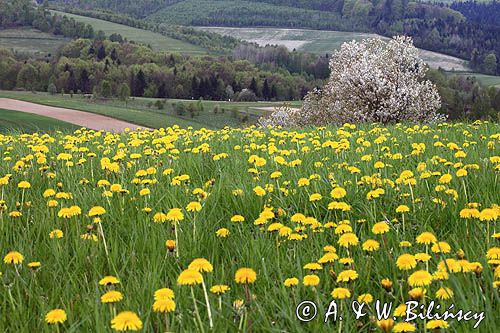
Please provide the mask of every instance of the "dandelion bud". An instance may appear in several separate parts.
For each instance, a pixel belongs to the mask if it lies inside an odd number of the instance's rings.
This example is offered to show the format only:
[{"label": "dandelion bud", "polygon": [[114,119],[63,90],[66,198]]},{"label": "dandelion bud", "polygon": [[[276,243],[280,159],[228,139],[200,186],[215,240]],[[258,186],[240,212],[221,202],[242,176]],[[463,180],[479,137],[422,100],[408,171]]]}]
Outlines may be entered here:
[{"label": "dandelion bud", "polygon": [[174,251],[176,247],[176,243],[175,240],[167,240],[165,244],[165,245],[170,252],[173,252]]},{"label": "dandelion bud", "polygon": [[391,280],[387,279],[383,279],[382,281],[381,279],[381,286],[388,292],[390,292],[392,289],[393,284]]}]

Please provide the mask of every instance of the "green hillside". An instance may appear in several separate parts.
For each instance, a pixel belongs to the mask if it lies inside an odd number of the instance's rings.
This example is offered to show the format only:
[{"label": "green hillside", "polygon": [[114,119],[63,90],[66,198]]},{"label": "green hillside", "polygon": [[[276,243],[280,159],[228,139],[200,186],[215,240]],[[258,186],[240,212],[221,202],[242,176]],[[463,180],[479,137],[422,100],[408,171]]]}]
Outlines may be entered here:
[{"label": "green hillside", "polygon": [[155,50],[159,51],[172,52],[195,55],[200,54],[206,54],[207,50],[195,45],[184,42],[176,39],[170,38],[161,34],[146,30],[136,28],[111,22],[89,17],[66,13],[64,12],[54,11],[52,12],[67,16],[81,22],[91,25],[95,31],[101,30],[108,36],[114,33],[121,35],[129,40],[149,45]]},{"label": "green hillside", "polygon": [[48,33],[42,32],[36,29],[28,28],[17,28],[15,29],[8,29],[0,30],[0,47],[11,49],[17,52],[25,53],[37,56],[44,56],[48,54],[54,54],[60,46],[64,45],[70,39]]},{"label": "green hillside", "polygon": [[338,13],[302,9],[291,7],[274,5],[263,3],[259,3],[248,1],[222,1],[188,0],[174,4],[155,13],[147,18],[153,22],[160,23],[186,25],[211,25],[244,26],[272,26],[305,27],[329,29],[354,29],[355,26],[342,19]]},{"label": "green hillside", "polygon": [[[380,36],[375,34],[336,31],[318,30],[294,29],[266,28],[244,28],[222,27],[201,27],[200,30],[218,33],[224,35],[228,35],[264,46],[268,44],[283,45],[290,49],[323,55],[327,53],[331,54],[333,50],[340,48],[343,43],[355,40],[359,41],[366,38]],[[467,61],[454,57],[430,51],[421,50],[421,57],[433,68],[441,68],[451,71],[469,71]]]}]

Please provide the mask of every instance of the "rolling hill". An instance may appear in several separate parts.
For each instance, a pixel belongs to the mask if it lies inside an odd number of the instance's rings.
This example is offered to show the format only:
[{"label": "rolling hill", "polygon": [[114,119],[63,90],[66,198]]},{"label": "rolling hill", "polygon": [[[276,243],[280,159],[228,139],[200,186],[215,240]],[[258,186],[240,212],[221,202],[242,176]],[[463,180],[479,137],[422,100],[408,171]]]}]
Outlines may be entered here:
[{"label": "rolling hill", "polygon": [[108,36],[114,33],[121,35],[129,40],[149,45],[156,51],[174,52],[195,55],[204,54],[208,53],[208,51],[198,46],[176,39],[165,36],[148,30],[140,29],[128,26],[94,18],[57,11],[52,11],[55,13],[66,16],[80,22],[91,25],[95,31],[101,30]]},{"label": "rolling hill", "polygon": [[[334,50],[339,48],[345,42],[379,36],[375,34],[318,30],[294,29],[264,28],[241,28],[219,27],[201,27],[202,30],[235,37],[264,46],[268,44],[283,45],[291,50],[295,49],[301,51],[323,55],[327,53],[329,54]],[[454,57],[426,50],[421,50],[421,57],[433,68],[441,68],[448,71],[469,71],[467,61]]]}]

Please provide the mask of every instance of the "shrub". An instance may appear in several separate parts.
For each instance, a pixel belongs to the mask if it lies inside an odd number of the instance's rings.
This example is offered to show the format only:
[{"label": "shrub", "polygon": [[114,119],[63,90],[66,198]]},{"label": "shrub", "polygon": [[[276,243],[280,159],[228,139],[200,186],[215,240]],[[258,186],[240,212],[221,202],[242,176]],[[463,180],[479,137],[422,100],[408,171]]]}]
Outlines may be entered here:
[{"label": "shrub", "polygon": [[48,86],[47,91],[50,95],[54,95],[57,94],[57,89],[54,83],[50,83]]}]

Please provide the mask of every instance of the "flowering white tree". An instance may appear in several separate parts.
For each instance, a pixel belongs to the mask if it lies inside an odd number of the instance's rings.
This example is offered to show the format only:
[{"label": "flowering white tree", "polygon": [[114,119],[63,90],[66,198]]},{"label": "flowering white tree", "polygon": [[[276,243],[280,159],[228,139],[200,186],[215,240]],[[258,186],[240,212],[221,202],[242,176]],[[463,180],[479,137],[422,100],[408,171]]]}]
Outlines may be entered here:
[{"label": "flowering white tree", "polygon": [[[320,90],[315,90],[309,93],[306,97],[303,108],[299,111],[290,112],[285,118],[281,111],[278,117],[281,126],[286,118],[289,126],[306,125],[324,125],[329,123],[340,124],[347,122],[376,122],[387,123],[407,121],[412,122],[433,122],[446,119],[437,112],[441,104],[440,97],[435,86],[429,81],[424,79],[427,68],[426,64],[419,58],[418,51],[414,46],[411,37],[397,36],[387,42],[379,38],[371,38],[358,42],[354,41],[343,44],[339,50],[333,53],[330,62],[331,74],[328,83]],[[266,122],[273,124],[273,114]]]}]

